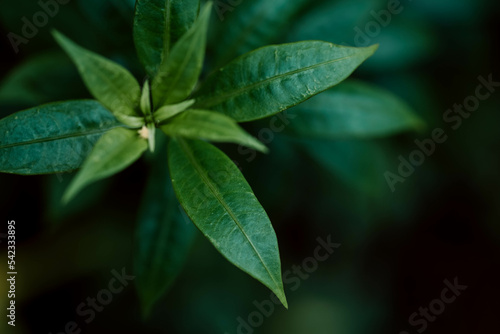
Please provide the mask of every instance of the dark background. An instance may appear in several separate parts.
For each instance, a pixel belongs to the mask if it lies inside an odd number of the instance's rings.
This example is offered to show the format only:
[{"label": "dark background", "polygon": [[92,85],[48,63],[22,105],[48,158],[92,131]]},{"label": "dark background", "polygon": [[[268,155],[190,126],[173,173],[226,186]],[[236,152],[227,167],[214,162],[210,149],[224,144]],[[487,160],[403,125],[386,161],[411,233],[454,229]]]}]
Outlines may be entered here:
[{"label": "dark background", "polygon": [[[290,310],[278,307],[254,333],[418,333],[408,322],[409,316],[440,296],[446,279],[469,287],[428,326],[426,333],[489,333],[497,330],[499,306],[500,168],[500,92],[493,93],[455,132],[442,122],[442,114],[474,92],[480,75],[500,81],[498,68],[500,24],[498,2],[483,0],[401,1],[404,8],[371,42],[381,44],[379,51],[353,75],[386,88],[404,99],[429,125],[423,133],[411,132],[382,139],[322,141],[299,139],[284,133],[276,133],[268,156],[260,155],[250,162],[231,145],[222,146],[240,165],[251,186],[271,217],[279,240],[283,272],[312,255],[319,237],[342,244],[296,291],[287,290]],[[2,315],[2,333],[60,333],[68,321],[77,320],[84,333],[238,333],[238,316],[246,319],[256,309],[252,302],[267,299],[270,293],[259,283],[226,262],[200,234],[183,272],[148,320],[142,320],[137,293],[131,284],[88,325],[74,311],[79,304],[108,286],[112,270],[132,272],[133,235],[138,206],[147,175],[147,164],[141,161],[119,175],[90,187],[66,208],[57,201],[73,175],[31,176],[0,175],[0,209],[4,234],[7,220],[16,220],[18,273],[17,284],[18,317],[15,329],[7,325]],[[59,13],[15,54],[6,36],[10,32],[20,33],[23,16],[29,17],[40,9],[36,1],[2,0],[0,7],[0,116],[51,101],[89,97],[74,67],[50,37],[50,28],[57,28],[82,45],[129,67],[139,79],[144,76],[134,53],[131,30],[134,1],[74,1],[62,6]],[[363,0],[287,1],[266,43],[316,39],[354,46],[357,26],[362,29],[375,18],[369,13],[387,8],[387,1]],[[399,154],[407,157],[415,148],[414,140],[428,138],[435,127],[444,127],[449,138],[392,194],[384,178],[385,171],[397,171]],[[243,1],[221,17],[214,13],[211,43],[208,49],[207,72],[224,57],[226,37],[231,35],[233,20],[261,2]],[[267,124],[265,120],[247,128],[255,134]],[[2,307],[7,294],[3,277],[0,284]],[[7,259],[3,239],[1,248],[3,261]]]}]

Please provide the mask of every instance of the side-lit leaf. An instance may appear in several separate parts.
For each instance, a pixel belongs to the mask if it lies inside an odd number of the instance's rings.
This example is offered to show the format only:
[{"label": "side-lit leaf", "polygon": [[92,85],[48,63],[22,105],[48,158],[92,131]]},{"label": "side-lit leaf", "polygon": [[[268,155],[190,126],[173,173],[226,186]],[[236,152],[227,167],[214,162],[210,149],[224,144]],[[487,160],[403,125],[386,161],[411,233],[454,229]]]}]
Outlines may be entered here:
[{"label": "side-lit leaf", "polygon": [[267,152],[265,145],[250,135],[237,124],[234,120],[229,117],[212,111],[200,110],[188,110],[176,117],[170,122],[162,126],[161,129],[164,133],[170,136],[176,136],[194,139],[203,139],[216,142],[230,142],[250,147],[263,152]]},{"label": "side-lit leaf", "polygon": [[101,179],[111,176],[123,170],[137,160],[147,148],[147,141],[139,136],[138,131],[122,128],[118,128],[110,131],[103,135],[96,144],[80,170],[66,191],[63,197],[63,201],[67,202],[73,198],[81,189],[90,184]]},{"label": "side-lit leaf", "polygon": [[238,58],[219,70],[208,79],[201,91],[197,95],[195,107],[206,109],[214,109],[227,115],[239,122],[249,121],[266,117],[277,113],[302,102],[315,95],[339,83],[348,77],[360,64],[374,53],[377,47],[359,48],[345,47],[319,41],[308,41],[288,44],[268,46],[246,54]]},{"label": "side-lit leaf", "polygon": [[199,9],[199,0],[137,0],[136,5],[134,24],[134,40],[139,58],[150,76],[154,76],[162,60],[167,58],[173,45],[187,32],[195,20]]},{"label": "side-lit leaf", "polygon": [[117,118],[125,124],[136,127],[142,125],[143,121],[138,112],[139,104],[141,93],[140,86],[134,77],[124,68],[118,64],[99,55],[85,49],[79,46],[57,31],[53,32],[54,37],[61,46],[75,63],[87,87],[93,96],[113,112]]},{"label": "side-lit leaf", "polygon": [[376,86],[358,81],[351,80],[343,83],[310,99],[289,111],[297,116],[297,120],[290,123],[289,130],[304,137],[313,137],[329,139],[336,138],[365,137],[383,136],[411,129],[420,129],[424,123],[417,117],[406,103],[390,92]]},{"label": "side-lit leaf", "polygon": [[152,307],[166,292],[171,286],[181,270],[187,256],[196,233],[196,229],[182,210],[173,190],[168,170],[166,146],[162,146],[156,153],[151,167],[147,185],[140,209],[135,235],[134,270],[137,277],[135,281],[143,309],[144,314],[148,315]]},{"label": "side-lit leaf", "polygon": [[1,172],[29,175],[34,174],[45,174],[71,171],[77,169],[89,153],[96,142],[104,133],[114,128],[121,126],[109,111],[96,101],[86,100],[74,101],[49,104],[18,112],[0,120],[0,167]]},{"label": "side-lit leaf", "polygon": [[191,28],[175,45],[172,49],[170,54],[161,64],[159,70],[152,83],[152,88],[154,107],[156,109],[168,104],[173,104],[181,102],[189,96],[195,87],[202,69],[205,52],[207,33],[210,16],[210,11],[212,6],[210,1],[202,9],[199,17]]},{"label": "side-lit leaf", "polygon": [[154,112],[154,116],[155,120],[158,124],[171,118],[175,116],[184,111],[194,104],[195,100],[188,100],[178,104],[168,105],[162,107]]},{"label": "side-lit leaf", "polygon": [[177,197],[191,219],[222,255],[226,257],[229,261],[261,282],[273,291],[285,306],[287,305],[281,277],[281,267],[277,239],[274,230],[266,213],[254,195],[250,187],[235,164],[222,152],[210,144],[202,141],[190,141],[182,139],[172,139],[169,146],[169,165],[173,186]]}]

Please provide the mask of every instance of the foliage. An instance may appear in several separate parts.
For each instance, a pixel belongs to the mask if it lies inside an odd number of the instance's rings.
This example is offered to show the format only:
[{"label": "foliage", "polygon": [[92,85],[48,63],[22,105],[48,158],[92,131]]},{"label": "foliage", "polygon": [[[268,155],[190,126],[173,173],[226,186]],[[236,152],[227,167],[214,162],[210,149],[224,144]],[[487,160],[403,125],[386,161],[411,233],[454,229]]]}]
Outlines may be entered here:
[{"label": "foliage", "polygon": [[[212,3],[201,6],[198,1],[138,0],[133,27],[135,46],[146,75],[142,87],[132,72],[120,64],[79,46],[60,32],[53,30],[53,36],[75,64],[88,90],[95,100],[80,100],[47,104],[21,111],[0,120],[0,128],[6,135],[0,139],[0,172],[27,175],[57,173],[80,169],[62,198],[67,203],[87,185],[120,172],[145,155],[148,148],[154,155],[151,178],[143,202],[136,237],[136,268],[138,289],[146,313],[168,288],[180,271],[192,240],[192,233],[184,224],[180,204],[194,224],[222,255],[239,268],[264,284],[288,307],[281,275],[281,265],[277,237],[269,218],[240,171],[228,156],[209,142],[235,143],[265,153],[269,149],[238,124],[272,116],[294,106],[303,120],[291,126],[290,131],[296,134],[321,138],[382,136],[421,127],[422,123],[402,101],[386,91],[361,82],[351,81],[339,85],[376,51],[377,46],[351,47],[320,41],[305,41],[265,46],[274,23],[282,25],[303,5],[299,0],[280,18],[277,2],[259,1],[252,11],[240,11],[241,15],[232,16],[229,22],[241,22],[237,29],[224,36],[223,43],[235,46],[220,54],[212,73],[205,79],[204,63]],[[255,24],[254,15],[263,15],[258,6],[269,6],[273,15],[261,27],[261,39],[245,41],[243,33]],[[13,82],[24,74],[18,73]]]}]

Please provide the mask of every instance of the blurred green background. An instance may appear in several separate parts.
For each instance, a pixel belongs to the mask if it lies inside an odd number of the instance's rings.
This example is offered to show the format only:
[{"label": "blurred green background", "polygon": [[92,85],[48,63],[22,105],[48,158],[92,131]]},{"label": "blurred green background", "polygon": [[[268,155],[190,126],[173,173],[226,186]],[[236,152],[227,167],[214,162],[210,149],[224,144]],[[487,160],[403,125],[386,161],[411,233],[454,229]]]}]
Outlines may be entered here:
[{"label": "blurred green background", "polygon": [[[72,174],[29,177],[0,174],[0,210],[2,219],[17,221],[17,291],[18,315],[16,327],[5,326],[6,282],[1,275],[1,333],[61,333],[68,321],[77,321],[83,333],[335,333],[342,334],[418,332],[422,327],[409,324],[409,316],[440,296],[446,278],[469,287],[426,328],[426,333],[488,333],[496,330],[500,296],[499,282],[500,248],[500,154],[500,92],[493,93],[455,132],[442,122],[445,111],[474,93],[480,75],[500,81],[498,68],[500,19],[499,2],[488,0],[427,0],[401,1],[401,13],[390,16],[390,23],[381,25],[374,14],[387,9],[391,1],[367,0],[298,0],[276,1],[216,1],[207,60],[206,73],[237,55],[267,44],[312,39],[357,46],[364,38],[369,44],[380,43],[380,50],[353,75],[380,86],[403,98],[428,125],[422,133],[411,132],[386,138],[321,140],[295,137],[290,129],[272,133],[271,154],[253,156],[230,145],[221,145],[239,165],[270,217],[278,236],[284,273],[313,255],[319,237],[342,245],[299,285],[287,284],[290,310],[276,306],[272,314],[250,328],[241,327],[257,309],[254,303],[269,299],[268,290],[230,264],[199,234],[184,270],[168,294],[160,301],[149,319],[143,321],[136,289],[130,284],[87,325],[75,312],[78,305],[107,287],[114,270],[132,273],[133,236],[137,213],[148,172],[147,159],[116,176],[90,187],[66,208],[59,204],[60,197]],[[57,28],[75,41],[130,68],[138,78],[144,77],[133,48],[131,34],[134,0],[75,0],[60,6],[60,11],[16,54],[10,45],[8,32],[21,32],[22,19],[41,10],[37,0],[3,0],[0,4],[0,117],[47,102],[90,97],[70,60],[60,50],[50,36],[50,28]],[[387,170],[396,173],[401,155],[407,158],[416,147],[413,140],[429,138],[434,128],[444,128],[449,138],[392,193],[383,175]],[[269,119],[247,127],[254,135],[269,127]],[[256,19],[251,29],[244,31],[245,39],[233,42],[248,19]],[[1,239],[1,260],[6,262],[5,239]]]}]

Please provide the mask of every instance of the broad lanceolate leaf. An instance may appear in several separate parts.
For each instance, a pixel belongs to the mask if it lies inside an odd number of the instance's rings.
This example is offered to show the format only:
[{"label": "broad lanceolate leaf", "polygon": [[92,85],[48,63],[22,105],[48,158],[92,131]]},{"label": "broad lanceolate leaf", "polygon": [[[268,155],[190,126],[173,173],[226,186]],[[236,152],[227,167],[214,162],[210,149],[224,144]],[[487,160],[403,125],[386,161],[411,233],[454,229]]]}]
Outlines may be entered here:
[{"label": "broad lanceolate leaf", "polygon": [[372,85],[358,81],[350,80],[328,90],[295,107],[291,112],[300,117],[288,127],[292,132],[305,136],[330,139],[334,138],[369,137],[389,135],[401,131],[420,128],[424,124],[405,102],[390,92]]},{"label": "broad lanceolate leaf", "polygon": [[1,172],[29,175],[34,174],[43,174],[65,172],[77,169],[89,153],[96,142],[104,133],[121,125],[108,110],[103,107],[99,102],[88,100],[75,101],[49,104],[18,112],[0,120],[0,167]]},{"label": "broad lanceolate leaf", "polygon": [[176,136],[194,139],[204,139],[216,142],[230,142],[250,147],[263,152],[267,152],[266,146],[243,130],[234,120],[229,117],[212,111],[200,110],[188,110],[176,117],[170,122],[160,127],[162,131],[169,136]]},{"label": "broad lanceolate leaf", "polygon": [[202,69],[205,51],[208,26],[210,15],[210,11],[212,6],[210,1],[203,8],[199,17],[191,28],[175,45],[172,49],[169,56],[162,61],[159,70],[152,83],[152,88],[154,109],[158,109],[165,105],[178,103],[186,99],[191,93],[195,87]]},{"label": "broad lanceolate leaf", "polygon": [[134,24],[134,39],[138,55],[148,74],[153,78],[162,61],[168,57],[173,46],[189,29],[195,20],[199,9],[199,0],[137,0],[136,5]]},{"label": "broad lanceolate leaf", "polygon": [[145,316],[148,315],[152,307],[168,289],[179,274],[186,259],[196,233],[196,229],[182,210],[173,190],[168,170],[166,146],[162,146],[155,154],[143,200],[140,209],[138,223],[135,234],[134,270],[137,277],[135,281]]},{"label": "broad lanceolate leaf", "polygon": [[174,189],[180,202],[193,222],[210,241],[229,261],[261,282],[273,291],[285,306],[287,305],[281,277],[281,267],[277,240],[275,232],[267,215],[239,170],[225,154],[210,144],[202,141],[190,141],[182,139],[172,139],[169,146],[169,166]]},{"label": "broad lanceolate leaf", "polygon": [[215,1],[215,10],[218,17],[222,22],[214,35],[213,46],[215,50],[218,65],[223,65],[236,57],[260,47],[274,43],[287,29],[283,28],[292,21],[292,18],[311,0],[252,0],[239,3],[236,10],[228,11],[233,8],[232,1]]},{"label": "broad lanceolate leaf", "polygon": [[144,122],[138,110],[141,93],[140,86],[134,77],[124,68],[118,64],[79,46],[57,31],[54,31],[53,34],[56,40],[72,59],[75,63],[87,87],[94,97],[112,111],[117,118],[125,124],[135,127],[141,126]]},{"label": "broad lanceolate leaf", "polygon": [[348,77],[360,64],[374,53],[377,46],[365,48],[344,47],[321,41],[308,41],[288,44],[268,46],[246,54],[236,59],[218,71],[208,79],[201,91],[197,95],[195,107],[220,111],[239,122],[249,121],[266,117],[277,113],[302,102],[315,95],[339,83]]},{"label": "broad lanceolate leaf", "polygon": [[63,201],[67,202],[73,198],[82,188],[94,182],[110,176],[123,170],[137,160],[147,148],[147,141],[139,136],[138,131],[122,128],[118,128],[110,131],[103,135],[96,144],[80,170],[66,191],[63,197]]}]

